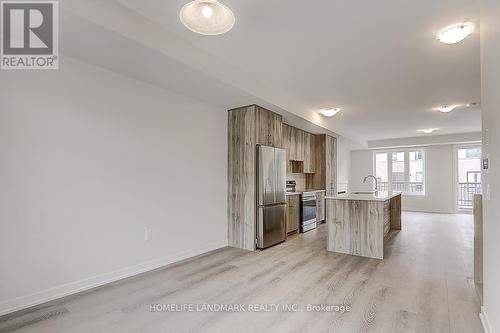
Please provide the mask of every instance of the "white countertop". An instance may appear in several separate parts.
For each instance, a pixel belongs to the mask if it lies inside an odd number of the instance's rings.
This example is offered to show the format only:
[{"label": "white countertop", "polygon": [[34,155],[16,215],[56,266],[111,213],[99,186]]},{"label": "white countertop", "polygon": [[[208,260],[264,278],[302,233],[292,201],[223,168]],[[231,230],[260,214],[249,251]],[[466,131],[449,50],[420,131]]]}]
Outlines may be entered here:
[{"label": "white countertop", "polygon": [[386,201],[391,199],[401,194],[401,192],[388,192],[380,191],[376,194],[362,194],[348,193],[335,196],[328,196],[324,197],[327,199],[336,200],[353,200],[376,201]]}]

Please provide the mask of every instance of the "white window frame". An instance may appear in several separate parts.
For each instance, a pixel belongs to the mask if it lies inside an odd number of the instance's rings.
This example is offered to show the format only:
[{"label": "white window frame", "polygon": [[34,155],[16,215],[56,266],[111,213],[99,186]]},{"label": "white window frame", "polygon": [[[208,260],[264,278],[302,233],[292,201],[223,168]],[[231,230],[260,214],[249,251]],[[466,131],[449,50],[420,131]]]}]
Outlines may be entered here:
[{"label": "white window frame", "polygon": [[[413,196],[422,197],[427,195],[427,176],[426,171],[427,167],[426,150],[423,148],[418,147],[414,148],[395,149],[374,151],[372,157],[374,174],[376,174],[376,154],[388,154],[388,162],[387,169],[388,174],[387,176],[388,182],[387,186],[389,192],[392,188],[392,153],[403,152],[405,157],[405,190],[401,193],[406,196]],[[423,161],[423,192],[419,193],[413,192],[409,192],[407,187],[410,182],[410,168],[409,153],[412,152],[417,152],[415,151],[421,152]]]}]

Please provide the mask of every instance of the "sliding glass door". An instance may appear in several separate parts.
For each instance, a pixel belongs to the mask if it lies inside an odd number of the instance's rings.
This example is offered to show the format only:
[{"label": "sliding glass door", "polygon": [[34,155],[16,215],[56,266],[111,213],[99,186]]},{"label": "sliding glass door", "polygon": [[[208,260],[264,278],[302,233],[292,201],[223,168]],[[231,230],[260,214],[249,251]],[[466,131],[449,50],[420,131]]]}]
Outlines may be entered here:
[{"label": "sliding glass door", "polygon": [[459,209],[472,209],[473,205],[473,198],[475,193],[481,193],[481,146],[465,146],[463,147],[458,147],[457,152],[457,205]]}]

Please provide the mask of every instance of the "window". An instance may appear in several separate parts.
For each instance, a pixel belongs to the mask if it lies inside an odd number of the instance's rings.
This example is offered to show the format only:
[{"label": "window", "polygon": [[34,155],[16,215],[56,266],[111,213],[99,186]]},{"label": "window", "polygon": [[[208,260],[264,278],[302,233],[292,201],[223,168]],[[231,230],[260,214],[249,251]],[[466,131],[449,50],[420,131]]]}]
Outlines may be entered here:
[{"label": "window", "polygon": [[410,150],[408,151],[395,151],[376,153],[374,158],[375,170],[375,174],[379,182],[379,191],[385,191],[390,190],[395,191],[399,191],[406,194],[425,195],[425,171],[424,152],[421,150]]}]

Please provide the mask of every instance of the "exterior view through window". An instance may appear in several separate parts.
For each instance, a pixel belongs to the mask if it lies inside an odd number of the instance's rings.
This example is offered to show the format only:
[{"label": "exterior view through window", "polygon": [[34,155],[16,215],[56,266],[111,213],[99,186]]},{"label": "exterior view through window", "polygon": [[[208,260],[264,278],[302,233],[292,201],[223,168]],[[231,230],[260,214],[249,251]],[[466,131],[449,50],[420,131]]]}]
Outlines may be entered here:
[{"label": "exterior view through window", "polygon": [[473,198],[475,193],[481,193],[481,160],[482,152],[480,146],[471,146],[469,147],[461,147],[457,149],[458,164],[457,162],[458,170],[457,178],[458,183],[457,194],[457,204],[459,208],[464,209],[473,208]]},{"label": "exterior view through window", "polygon": [[409,151],[396,151],[376,153],[374,157],[375,171],[375,176],[377,177],[380,191],[387,191],[389,190],[401,192],[406,194],[425,195],[425,173],[424,152],[421,150],[411,150]]}]

